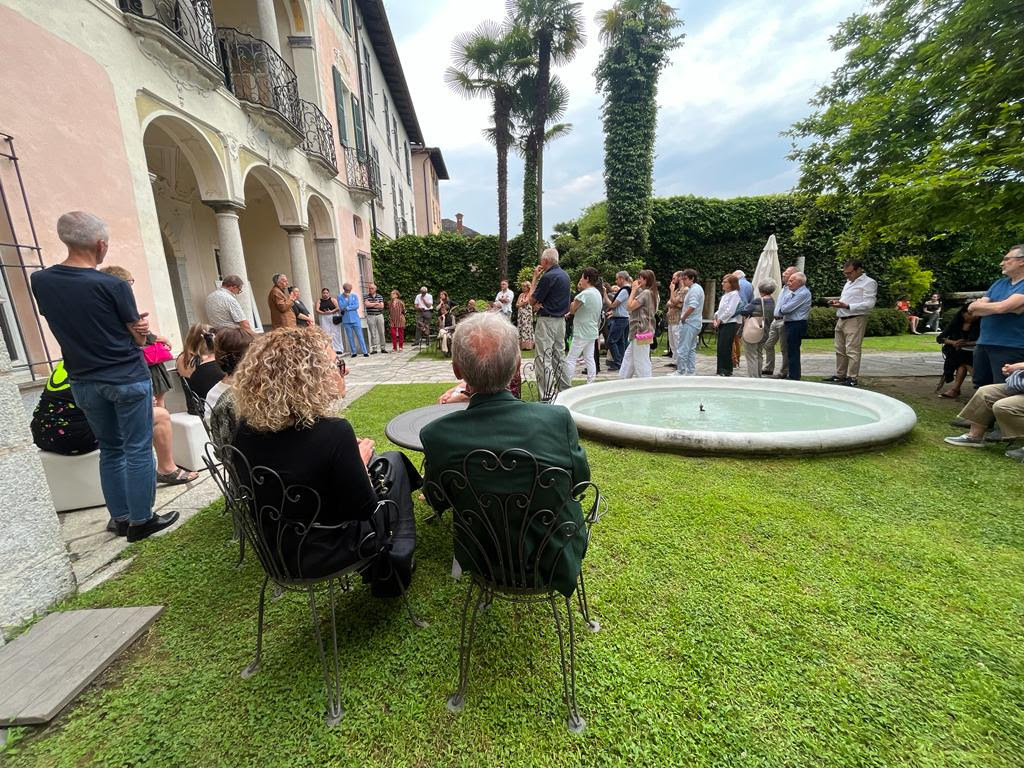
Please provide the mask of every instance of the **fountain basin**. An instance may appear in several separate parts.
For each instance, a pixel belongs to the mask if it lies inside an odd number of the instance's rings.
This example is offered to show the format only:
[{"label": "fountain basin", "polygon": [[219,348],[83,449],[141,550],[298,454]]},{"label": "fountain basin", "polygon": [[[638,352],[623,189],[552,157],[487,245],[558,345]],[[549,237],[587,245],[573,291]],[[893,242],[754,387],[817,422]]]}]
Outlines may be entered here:
[{"label": "fountain basin", "polygon": [[576,387],[560,393],[556,402],[570,410],[581,434],[598,441],[690,454],[738,454],[783,455],[852,452],[866,450],[898,440],[913,430],[917,420],[914,410],[901,401],[872,391],[827,384],[771,379],[669,376],[656,378],[609,381]]}]

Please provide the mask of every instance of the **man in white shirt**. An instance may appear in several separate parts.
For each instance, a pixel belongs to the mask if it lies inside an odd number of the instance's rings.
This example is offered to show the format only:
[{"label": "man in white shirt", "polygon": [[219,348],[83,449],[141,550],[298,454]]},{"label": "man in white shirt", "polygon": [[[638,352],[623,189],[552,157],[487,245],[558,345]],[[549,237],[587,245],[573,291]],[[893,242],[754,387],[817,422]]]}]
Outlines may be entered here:
[{"label": "man in white shirt", "polygon": [[514,294],[509,288],[508,280],[502,280],[500,283],[500,289],[494,300],[501,305],[500,311],[503,316],[511,322],[511,319]]},{"label": "man in white shirt", "polygon": [[587,383],[593,383],[596,377],[596,364],[594,355],[595,343],[599,334],[600,318],[603,307],[603,298],[596,286],[599,280],[599,274],[595,268],[589,267],[584,269],[578,283],[579,292],[570,304],[569,313],[574,317],[572,341],[566,362],[566,379],[571,381],[578,360],[582,352],[585,363]]},{"label": "man in white shirt", "polygon": [[422,340],[429,344],[429,339],[431,320],[433,305],[433,299],[426,286],[422,286],[419,293],[414,300],[414,305],[417,311],[416,332],[416,337],[415,341],[418,346]]},{"label": "man in white shirt", "polygon": [[847,280],[842,290],[840,299],[828,302],[837,310],[837,322],[835,328],[836,374],[824,380],[856,387],[862,352],[862,343],[865,335],[869,312],[875,306],[877,297],[877,282],[864,274],[862,262],[858,260],[847,260],[842,268]]}]

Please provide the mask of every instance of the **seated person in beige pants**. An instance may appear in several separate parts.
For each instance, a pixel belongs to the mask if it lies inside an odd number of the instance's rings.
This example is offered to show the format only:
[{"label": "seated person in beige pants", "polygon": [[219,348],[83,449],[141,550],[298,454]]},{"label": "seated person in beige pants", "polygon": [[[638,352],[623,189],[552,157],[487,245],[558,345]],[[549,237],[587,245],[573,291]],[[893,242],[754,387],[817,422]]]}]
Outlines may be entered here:
[{"label": "seated person in beige pants", "polygon": [[[1024,362],[1003,365],[1003,374],[1007,376],[1005,384],[993,384],[980,387],[960,413],[960,417],[971,423],[969,432],[963,435],[945,438],[945,442],[952,445],[979,447],[985,444],[987,431],[996,423],[1001,434],[989,436],[990,440],[1024,439]],[[1009,458],[1024,459],[1024,447],[1005,452]]]}]

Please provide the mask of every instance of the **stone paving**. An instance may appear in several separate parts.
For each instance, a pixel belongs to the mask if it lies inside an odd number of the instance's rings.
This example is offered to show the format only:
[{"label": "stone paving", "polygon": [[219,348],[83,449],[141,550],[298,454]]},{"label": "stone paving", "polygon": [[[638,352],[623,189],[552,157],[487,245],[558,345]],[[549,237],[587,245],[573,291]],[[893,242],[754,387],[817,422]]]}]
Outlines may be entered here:
[{"label": "stone paving", "polygon": [[[131,562],[131,558],[120,558],[128,545],[126,539],[117,537],[104,530],[109,517],[105,507],[59,514],[64,539],[71,554],[73,569],[81,591],[88,590],[120,572]],[[418,357],[418,352],[411,347],[400,353],[379,354],[348,359],[350,372],[347,378],[346,406],[379,384],[446,383],[455,381],[450,361]],[[864,356],[861,374],[866,377],[936,377],[943,367],[940,353],[871,353]],[[221,495],[213,481],[204,470],[197,481],[186,485],[158,487],[156,512],[179,510],[181,520],[166,531],[174,530]],[[805,375],[812,378],[831,375],[834,371],[834,354],[804,354],[802,360]],[[715,375],[715,358],[707,355],[698,355],[697,366],[699,375]],[[673,372],[669,359],[656,354],[653,367],[655,376],[668,375]],[[38,388],[22,393],[29,418],[38,398]],[[176,390],[168,395],[168,405],[172,411],[184,410]],[[603,368],[598,379],[607,381],[617,376]],[[735,372],[741,377],[746,366],[741,365]]]}]

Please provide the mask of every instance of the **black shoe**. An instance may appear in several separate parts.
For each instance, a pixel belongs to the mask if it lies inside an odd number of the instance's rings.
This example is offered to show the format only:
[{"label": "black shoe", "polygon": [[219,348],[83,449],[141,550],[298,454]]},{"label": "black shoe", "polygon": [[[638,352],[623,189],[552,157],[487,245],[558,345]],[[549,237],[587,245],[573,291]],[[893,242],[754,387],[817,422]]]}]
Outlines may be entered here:
[{"label": "black shoe", "polygon": [[856,387],[858,384],[857,378],[849,377],[841,382],[844,386]]},{"label": "black shoe", "polygon": [[377,350],[373,350],[369,353],[372,354],[377,354]]},{"label": "black shoe", "polygon": [[121,537],[127,536],[129,525],[128,520],[118,521],[110,518],[105,529],[109,532]]},{"label": "black shoe", "polygon": [[761,375],[764,377],[770,377],[773,375],[773,371],[769,369],[766,369],[761,371]]},{"label": "black shoe", "polygon": [[[369,357],[369,354],[367,353],[363,353],[363,357]],[[355,357],[355,355],[352,356]]]},{"label": "black shoe", "polygon": [[356,358],[358,355],[356,353],[352,353],[351,356],[352,358]]},{"label": "black shoe", "polygon": [[839,382],[843,383],[846,381],[846,377],[842,377],[835,375],[822,379],[823,382]]},{"label": "black shoe", "polygon": [[128,525],[128,529],[126,534],[128,542],[136,542],[146,538],[175,523],[179,518],[179,511],[173,511],[165,514],[155,514],[145,523],[138,525]]},{"label": "black shoe", "polygon": [[384,349],[382,349],[380,350],[381,354],[388,354],[388,350]]}]

